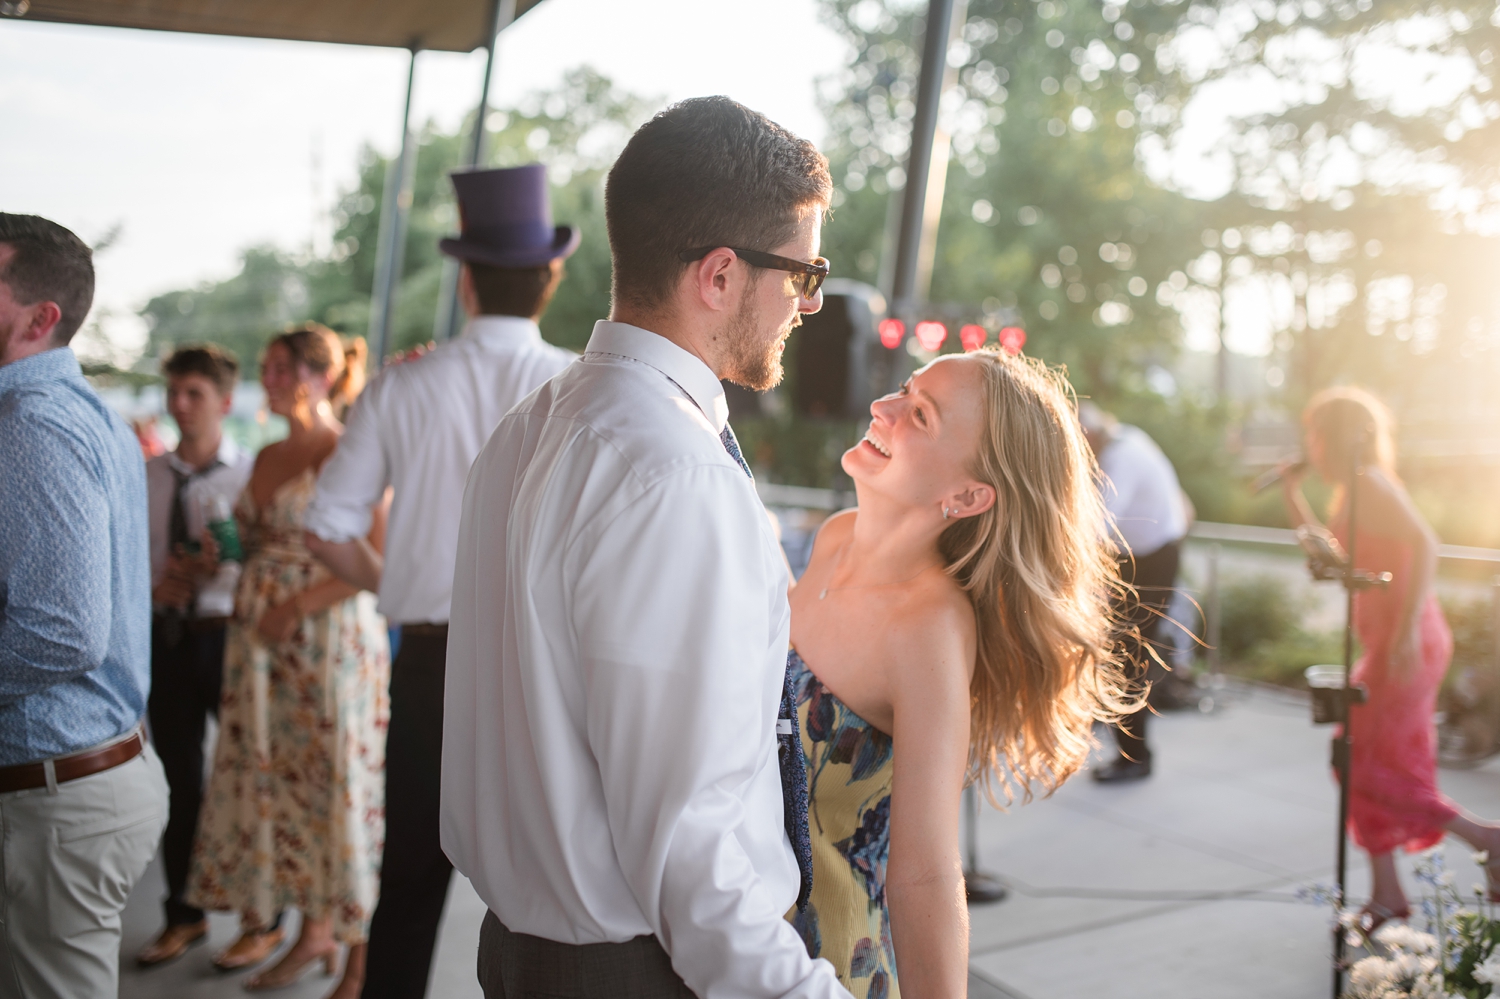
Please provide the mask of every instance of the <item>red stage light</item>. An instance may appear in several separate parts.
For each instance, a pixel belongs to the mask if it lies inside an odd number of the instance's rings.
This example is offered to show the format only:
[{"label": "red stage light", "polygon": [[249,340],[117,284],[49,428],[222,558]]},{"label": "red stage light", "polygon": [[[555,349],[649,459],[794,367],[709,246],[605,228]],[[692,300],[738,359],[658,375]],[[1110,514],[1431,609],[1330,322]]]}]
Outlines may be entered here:
[{"label": "red stage light", "polygon": [[966,351],[976,350],[983,346],[988,336],[987,330],[983,326],[976,324],[963,325],[960,331],[960,340],[963,347]]},{"label": "red stage light", "polygon": [[889,349],[894,349],[899,346],[905,335],[905,324],[901,319],[889,318],[880,322],[877,327],[880,340],[883,346]]},{"label": "red stage light", "polygon": [[1002,348],[1008,353],[1014,355],[1019,354],[1026,341],[1026,333],[1021,327],[1004,327],[999,334],[999,341]]},{"label": "red stage light", "polygon": [[924,321],[916,324],[914,332],[917,339],[922,348],[930,352],[936,352],[941,348],[948,334],[948,330],[943,323],[936,321]]}]

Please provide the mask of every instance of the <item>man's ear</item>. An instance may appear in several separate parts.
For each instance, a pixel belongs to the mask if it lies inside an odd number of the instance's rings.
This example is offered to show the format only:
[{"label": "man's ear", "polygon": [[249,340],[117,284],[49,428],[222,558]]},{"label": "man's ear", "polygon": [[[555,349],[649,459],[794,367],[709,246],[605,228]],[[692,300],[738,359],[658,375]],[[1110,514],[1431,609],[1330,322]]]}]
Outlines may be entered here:
[{"label": "man's ear", "polygon": [[22,338],[29,342],[41,342],[51,337],[62,317],[60,308],[55,302],[43,301],[28,307],[30,314],[28,323],[21,331]]},{"label": "man's ear", "polygon": [[467,262],[460,261],[457,287],[460,306],[470,315],[478,315],[480,311],[476,291],[474,287],[472,273]]},{"label": "man's ear", "polygon": [[952,511],[952,515],[960,518],[980,515],[995,506],[996,497],[995,490],[989,485],[973,482],[964,489],[950,496],[946,505]]},{"label": "man's ear", "polygon": [[737,273],[733,268],[738,259],[731,249],[721,247],[715,249],[702,259],[689,264],[688,276],[698,300],[705,306],[714,311],[723,311],[737,307],[740,296],[736,280]]}]

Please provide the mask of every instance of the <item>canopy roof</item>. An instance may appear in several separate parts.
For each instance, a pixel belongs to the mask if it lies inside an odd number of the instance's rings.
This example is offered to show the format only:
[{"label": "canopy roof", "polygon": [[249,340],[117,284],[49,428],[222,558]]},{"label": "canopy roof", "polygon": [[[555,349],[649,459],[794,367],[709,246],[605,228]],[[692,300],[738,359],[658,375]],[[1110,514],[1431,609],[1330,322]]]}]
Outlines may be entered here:
[{"label": "canopy roof", "polygon": [[[24,19],[184,32],[397,47],[419,45],[422,49],[468,51],[485,46],[492,6],[490,0],[31,0]],[[515,0],[515,17],[521,16],[542,0]]]}]

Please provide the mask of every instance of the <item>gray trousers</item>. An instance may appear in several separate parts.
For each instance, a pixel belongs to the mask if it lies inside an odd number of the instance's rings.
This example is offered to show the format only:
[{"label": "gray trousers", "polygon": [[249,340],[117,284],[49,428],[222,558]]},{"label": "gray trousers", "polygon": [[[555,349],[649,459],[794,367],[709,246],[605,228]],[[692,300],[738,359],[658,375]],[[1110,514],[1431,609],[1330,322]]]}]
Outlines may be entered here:
[{"label": "gray trousers", "polygon": [[141,755],[110,770],[57,785],[55,794],[43,788],[0,794],[0,999],[69,999],[117,996],[122,912],[129,894],[154,855],[167,817],[168,792],[162,765],[149,744]]},{"label": "gray trousers", "polygon": [[509,931],[492,912],[487,912],[481,926],[478,954],[478,978],[487,999],[687,999],[696,998],[672,968],[670,958],[654,936],[641,936],[627,942],[580,945],[567,944]]}]

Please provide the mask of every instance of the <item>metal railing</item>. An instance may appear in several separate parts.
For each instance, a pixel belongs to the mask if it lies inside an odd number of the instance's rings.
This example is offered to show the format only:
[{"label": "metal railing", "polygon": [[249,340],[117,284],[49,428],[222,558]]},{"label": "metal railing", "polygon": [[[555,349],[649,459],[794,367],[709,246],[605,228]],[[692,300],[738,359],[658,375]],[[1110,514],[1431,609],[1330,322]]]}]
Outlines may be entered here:
[{"label": "metal railing", "polygon": [[[1219,651],[1221,643],[1220,566],[1223,544],[1263,546],[1301,551],[1295,532],[1287,529],[1197,521],[1190,529],[1188,539],[1208,544],[1206,580],[1201,594],[1204,635],[1209,672],[1216,675],[1220,672]],[[853,492],[758,482],[757,487],[763,502],[769,507],[832,511],[855,505]],[[1443,544],[1438,547],[1438,558],[1443,561],[1500,565],[1500,549]],[[1491,597],[1495,624],[1497,662],[1500,662],[1500,573],[1491,581]]]}]

